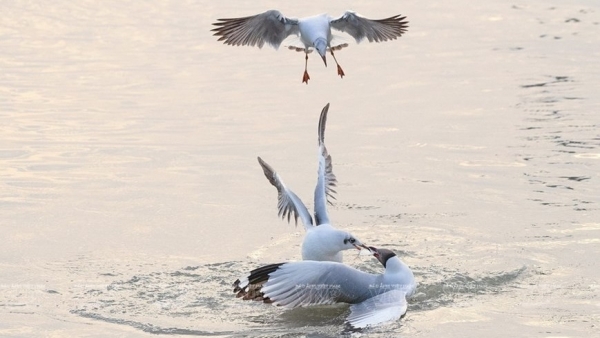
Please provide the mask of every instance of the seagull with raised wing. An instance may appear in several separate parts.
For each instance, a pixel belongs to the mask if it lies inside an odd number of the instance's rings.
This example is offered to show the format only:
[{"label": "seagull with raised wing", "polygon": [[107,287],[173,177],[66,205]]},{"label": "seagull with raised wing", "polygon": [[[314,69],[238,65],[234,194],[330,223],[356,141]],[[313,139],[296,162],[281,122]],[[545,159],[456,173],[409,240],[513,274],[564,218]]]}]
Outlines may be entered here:
[{"label": "seagull with raised wing", "polygon": [[332,170],[332,160],[325,146],[324,136],[329,103],[322,110],[319,121],[318,134],[318,156],[319,162],[317,183],[314,194],[314,221],[305,205],[295,193],[286,186],[281,178],[272,167],[259,157],[257,157],[267,179],[278,190],[278,207],[279,215],[290,222],[292,215],[296,223],[299,217],[307,231],[302,244],[302,260],[330,261],[343,262],[342,250],[367,248],[351,233],[334,228],[331,224],[327,209],[328,197],[333,198],[334,190],[337,180]]},{"label": "seagull with raised wing", "polygon": [[257,46],[261,48],[266,43],[277,49],[285,39],[291,35],[299,35],[303,47],[289,46],[291,50],[303,51],[305,55],[305,69],[302,82],[308,84],[309,76],[307,70],[308,55],[314,48],[321,57],[327,67],[326,52],[330,52],[337,66],[338,75],[343,78],[345,74],[334,55],[334,51],[349,46],[346,44],[332,45],[332,29],[347,33],[353,37],[358,43],[366,38],[370,42],[381,42],[396,39],[404,34],[408,28],[405,16],[397,15],[388,18],[377,20],[368,19],[352,11],[347,11],[339,17],[333,18],[327,14],[323,14],[299,19],[287,17],[277,10],[270,10],[260,14],[239,18],[218,19],[218,22],[212,24],[218,27],[212,29],[215,35],[220,37],[218,41],[222,41],[226,44],[237,46]]},{"label": "seagull with raised wing", "polygon": [[415,292],[416,286],[413,271],[390,250],[370,247],[371,252],[385,268],[384,274],[370,274],[341,263],[329,262],[301,261],[267,265],[251,271],[249,275],[234,282],[234,292],[239,299],[260,301],[288,308],[345,303],[351,304],[350,313],[345,322],[356,328],[373,326],[396,320],[403,316],[407,309],[407,299]]}]

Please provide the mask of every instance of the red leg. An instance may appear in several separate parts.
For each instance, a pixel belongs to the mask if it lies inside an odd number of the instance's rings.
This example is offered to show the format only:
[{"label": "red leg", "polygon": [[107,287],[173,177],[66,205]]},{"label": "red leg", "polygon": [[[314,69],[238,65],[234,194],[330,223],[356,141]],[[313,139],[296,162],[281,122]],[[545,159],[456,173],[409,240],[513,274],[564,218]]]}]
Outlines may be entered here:
[{"label": "red leg", "polygon": [[309,75],[307,71],[308,54],[309,53],[305,54],[305,69],[303,77],[302,83],[304,83],[308,84],[308,80],[310,79]]},{"label": "red leg", "polygon": [[337,61],[337,60],[333,52],[333,49],[330,49],[331,54],[335,62],[336,62],[338,74],[342,79],[345,75],[345,74],[343,70]]}]

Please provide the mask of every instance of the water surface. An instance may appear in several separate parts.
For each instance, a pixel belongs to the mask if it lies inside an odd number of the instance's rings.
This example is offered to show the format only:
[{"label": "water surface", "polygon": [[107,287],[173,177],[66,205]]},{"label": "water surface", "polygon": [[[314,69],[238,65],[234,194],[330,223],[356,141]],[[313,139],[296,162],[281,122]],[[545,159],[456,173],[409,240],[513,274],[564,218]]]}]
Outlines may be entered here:
[{"label": "water surface", "polygon": [[[337,200],[330,209],[332,221],[369,244],[393,249],[414,271],[420,286],[404,319],[368,332],[373,336],[590,336],[599,334],[600,236],[600,127],[598,90],[600,83],[600,8],[595,1],[460,2],[329,2],[325,5],[268,1],[228,4],[200,1],[95,2],[91,1],[45,3],[32,1],[0,4],[0,194],[0,335],[15,337],[46,336],[151,336],[155,334],[237,336],[339,336],[348,307],[288,310],[235,300],[230,285],[239,275],[262,264],[299,259],[303,231],[276,218],[276,192],[263,177],[256,155],[273,165],[287,183],[310,207],[316,169],[316,133],[319,110],[330,101],[327,141],[339,182]],[[208,30],[216,18],[251,15],[273,7],[292,17],[328,12],[335,16],[350,8],[368,17],[381,18],[400,13],[409,17],[410,31],[396,42],[353,45],[336,54],[347,75],[343,80],[312,55],[309,61],[310,85],[301,85],[303,54],[285,50],[236,48],[219,44]],[[375,261],[348,252],[345,262],[369,272],[382,271]]]}]

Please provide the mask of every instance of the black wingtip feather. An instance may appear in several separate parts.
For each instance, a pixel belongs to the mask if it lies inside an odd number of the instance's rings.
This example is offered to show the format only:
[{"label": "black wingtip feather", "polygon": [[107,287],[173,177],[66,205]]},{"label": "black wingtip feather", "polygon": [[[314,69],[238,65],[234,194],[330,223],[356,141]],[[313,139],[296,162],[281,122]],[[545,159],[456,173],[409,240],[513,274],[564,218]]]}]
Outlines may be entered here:
[{"label": "black wingtip feather", "polygon": [[271,303],[270,299],[264,295],[261,291],[263,284],[267,282],[271,273],[279,269],[279,267],[286,263],[276,263],[257,268],[251,271],[247,278],[249,282],[245,285],[240,285],[241,281],[238,279],[233,284],[234,288],[232,292],[236,293],[236,298],[241,298],[244,300],[249,300],[262,301],[266,303]]}]

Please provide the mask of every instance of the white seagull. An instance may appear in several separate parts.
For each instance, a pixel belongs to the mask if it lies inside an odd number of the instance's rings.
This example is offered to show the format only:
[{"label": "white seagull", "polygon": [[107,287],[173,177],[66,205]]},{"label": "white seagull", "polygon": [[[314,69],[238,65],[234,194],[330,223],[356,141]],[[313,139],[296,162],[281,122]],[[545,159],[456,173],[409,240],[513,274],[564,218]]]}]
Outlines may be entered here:
[{"label": "white seagull", "polygon": [[247,277],[235,281],[233,285],[238,298],[260,301],[288,308],[344,303],[352,304],[346,322],[355,328],[362,328],[397,320],[404,315],[407,309],[407,298],[415,292],[416,285],[413,273],[410,268],[397,257],[395,253],[389,250],[370,247],[371,252],[385,268],[384,274],[370,274],[341,263],[305,261],[273,264],[254,269]]},{"label": "white seagull", "polygon": [[213,29],[215,36],[220,36],[219,41],[224,41],[225,44],[237,46],[257,46],[261,48],[266,43],[277,49],[286,38],[291,35],[299,35],[303,47],[290,46],[289,49],[305,52],[305,69],[302,82],[308,84],[309,76],[307,70],[308,55],[314,48],[322,58],[327,67],[326,52],[329,51],[337,65],[338,74],[343,78],[345,74],[335,57],[334,51],[349,46],[345,43],[333,46],[331,44],[333,38],[331,29],[349,33],[358,43],[366,38],[370,42],[380,42],[396,39],[406,32],[408,23],[405,16],[396,15],[385,19],[373,20],[363,17],[352,11],[347,11],[339,17],[333,18],[327,14],[323,14],[299,19],[287,17],[277,10],[270,10],[260,14],[241,18],[234,18],[218,19],[218,22],[212,24],[218,27]]},{"label": "white seagull", "polygon": [[328,153],[324,143],[324,135],[329,104],[322,109],[319,121],[318,134],[318,156],[319,160],[317,184],[314,195],[314,209],[315,223],[306,207],[297,195],[287,187],[274,169],[259,157],[257,157],[266,177],[273,186],[277,188],[278,194],[278,206],[279,216],[290,221],[292,214],[296,222],[299,216],[305,228],[306,232],[302,245],[302,260],[328,261],[343,262],[342,250],[368,248],[348,232],[336,229],[331,224],[327,211],[328,197],[333,197],[334,190],[337,180],[332,171],[332,162],[331,157]]}]

